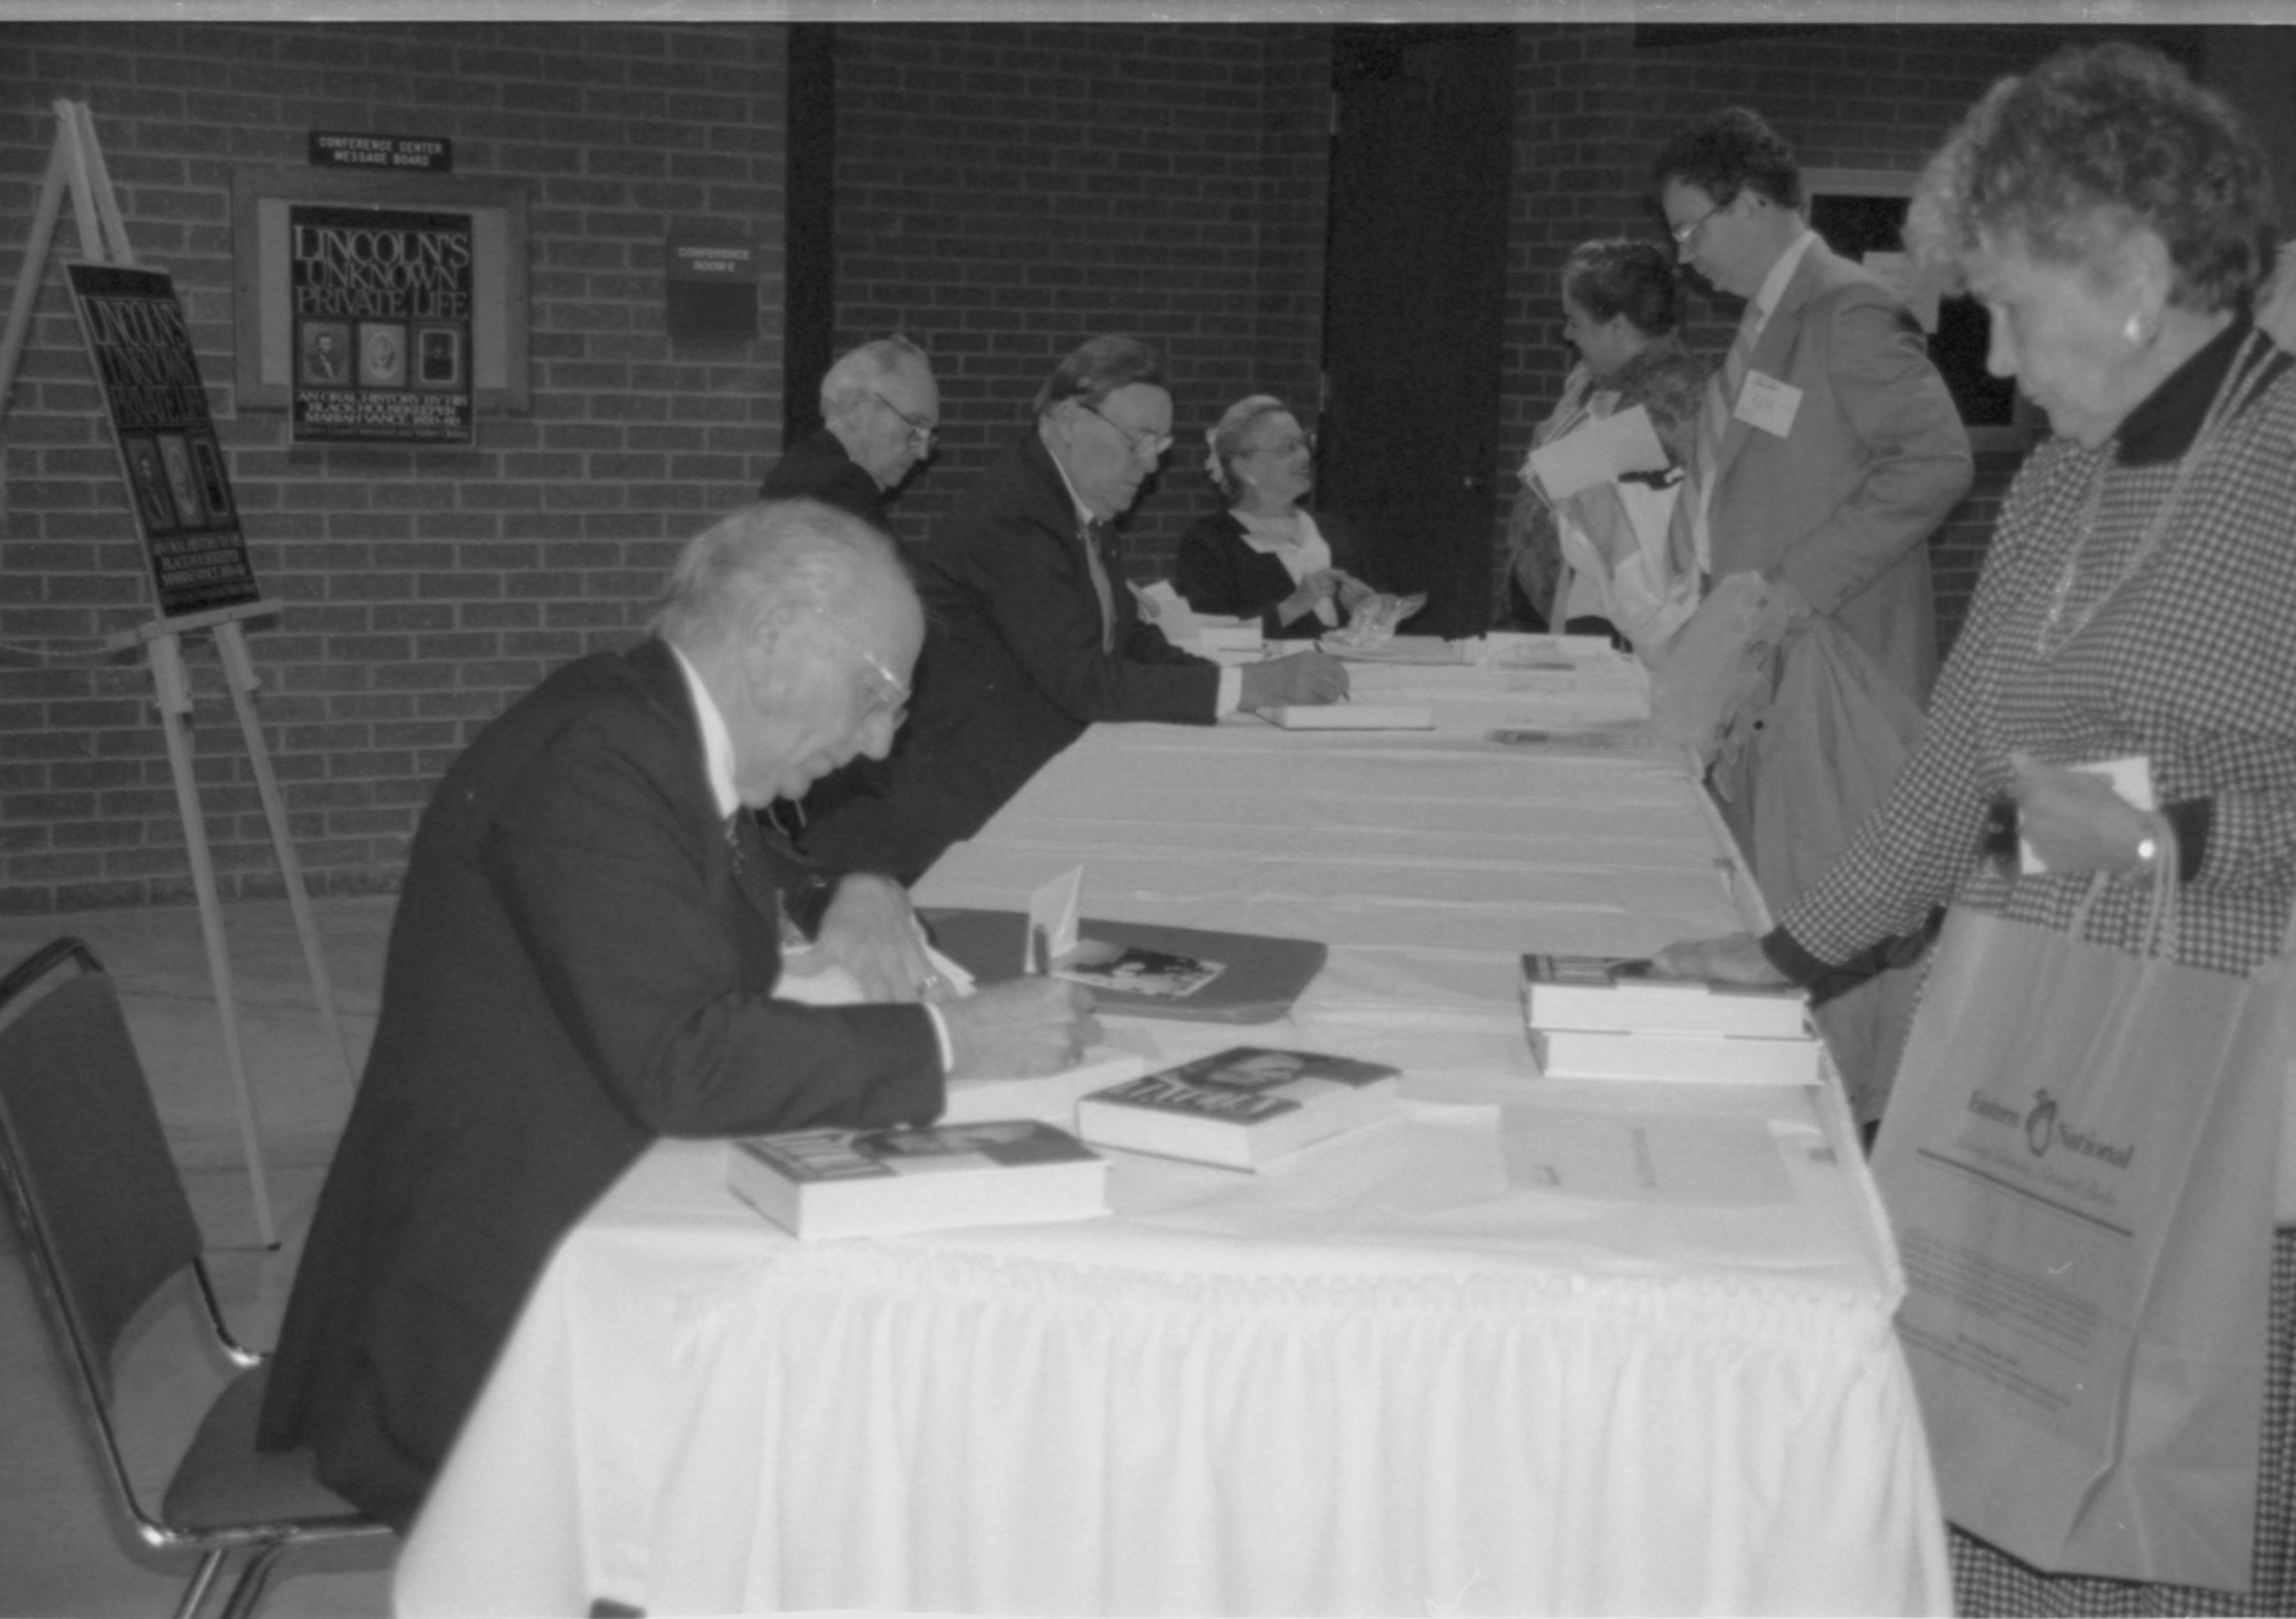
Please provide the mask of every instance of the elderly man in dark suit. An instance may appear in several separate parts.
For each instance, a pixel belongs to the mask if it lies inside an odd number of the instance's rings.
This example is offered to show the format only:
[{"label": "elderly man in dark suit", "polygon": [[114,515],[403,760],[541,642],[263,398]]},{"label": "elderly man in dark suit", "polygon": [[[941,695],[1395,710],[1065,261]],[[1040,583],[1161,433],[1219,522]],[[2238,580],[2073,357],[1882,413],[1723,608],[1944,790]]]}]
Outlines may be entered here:
[{"label": "elderly man in dark suit", "polygon": [[790,448],[762,484],[761,498],[816,498],[844,509],[883,530],[888,526],[885,501],[931,453],[939,418],[939,393],[926,355],[906,338],[897,335],[867,342],[840,357],[824,374],[819,392],[823,427]]},{"label": "elderly man in dark suit", "polygon": [[1171,443],[1172,401],[1154,351],[1129,337],[1093,338],[1065,359],[1038,392],[1034,426],[962,497],[943,535],[911,553],[929,624],[909,729],[888,760],[844,771],[808,799],[807,850],[850,870],[884,872],[913,883],[950,843],[971,835],[1043,766],[1096,720],[1208,724],[1235,709],[1334,702],[1348,691],[1344,666],[1319,651],[1227,670],[1174,648],[1153,625],[1143,621],[1107,544],[1106,524],[1128,508]]},{"label": "elderly man in dark suit", "polygon": [[[831,878],[763,833],[744,808],[796,795],[856,753],[883,754],[898,724],[922,627],[915,596],[889,541],[848,514],[804,501],[755,506],[719,522],[688,546],[651,640],[631,652],[593,654],[560,670],[487,728],[448,772],[421,824],[391,935],[379,1026],[357,1098],[324,1188],[285,1319],[261,1420],[266,1447],[314,1446],[323,1479],[360,1507],[403,1527],[414,1514],[550,1252],[565,1232],[655,1138],[931,1121],[964,1075],[1046,1072],[1070,1063],[1095,1032],[1086,995],[1059,980],[1030,979],[931,1006],[919,999],[931,974],[905,894],[882,877]],[[802,947],[848,968],[876,1003],[825,1008],[774,998],[785,952]]]}]

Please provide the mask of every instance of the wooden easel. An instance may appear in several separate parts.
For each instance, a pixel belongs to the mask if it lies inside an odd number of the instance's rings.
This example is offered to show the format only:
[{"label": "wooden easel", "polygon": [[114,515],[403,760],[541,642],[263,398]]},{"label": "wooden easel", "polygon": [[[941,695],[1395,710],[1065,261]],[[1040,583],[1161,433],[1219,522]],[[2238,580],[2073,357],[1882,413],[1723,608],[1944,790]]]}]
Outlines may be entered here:
[{"label": "wooden easel", "polygon": [[[323,1022],[342,1060],[346,1085],[356,1085],[356,1064],[341,1028],[306,887],[251,696],[259,686],[242,629],[244,620],[278,615],[278,604],[258,602],[160,619],[105,638],[106,648],[122,652],[142,645],[150,664],[198,902],[261,1245],[278,1245],[237,1013],[234,983],[193,762],[191,686],[182,654],[183,637],[203,631],[212,635],[246,745]],[[13,379],[64,193],[71,194],[84,259],[130,267],[135,263],[86,103],[55,103],[60,127],[0,353],[0,409]]]}]

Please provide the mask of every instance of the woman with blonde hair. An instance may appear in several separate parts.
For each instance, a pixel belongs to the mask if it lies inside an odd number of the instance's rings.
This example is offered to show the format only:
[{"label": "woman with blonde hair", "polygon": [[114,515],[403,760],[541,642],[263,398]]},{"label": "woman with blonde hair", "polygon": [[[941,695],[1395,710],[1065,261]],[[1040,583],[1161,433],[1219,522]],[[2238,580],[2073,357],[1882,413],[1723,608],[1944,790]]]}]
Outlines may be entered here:
[{"label": "woman with blonde hair", "polygon": [[1377,593],[1359,577],[1361,547],[1351,530],[1328,514],[1308,512],[1301,504],[1314,484],[1314,440],[1280,399],[1258,393],[1236,401],[1206,433],[1205,473],[1226,501],[1226,510],[1202,517],[1182,536],[1176,555],[1176,589],[1198,612],[1259,620],[1265,637],[1288,639],[1311,637],[1341,626]]}]

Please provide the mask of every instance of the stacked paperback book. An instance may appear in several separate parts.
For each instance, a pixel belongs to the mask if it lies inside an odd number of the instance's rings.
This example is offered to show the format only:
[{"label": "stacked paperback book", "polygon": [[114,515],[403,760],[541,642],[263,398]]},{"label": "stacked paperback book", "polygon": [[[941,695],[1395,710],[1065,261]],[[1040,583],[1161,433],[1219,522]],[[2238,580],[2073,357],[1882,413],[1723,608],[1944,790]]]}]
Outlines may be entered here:
[{"label": "stacked paperback book", "polygon": [[1807,1000],[1799,988],[1734,985],[1655,976],[1648,960],[1595,956],[1525,954],[1521,960],[1523,1012],[1534,1055],[1546,1078],[1707,1081],[1733,1083],[1814,1084],[1820,1078],[1820,1045],[1808,1026]]}]

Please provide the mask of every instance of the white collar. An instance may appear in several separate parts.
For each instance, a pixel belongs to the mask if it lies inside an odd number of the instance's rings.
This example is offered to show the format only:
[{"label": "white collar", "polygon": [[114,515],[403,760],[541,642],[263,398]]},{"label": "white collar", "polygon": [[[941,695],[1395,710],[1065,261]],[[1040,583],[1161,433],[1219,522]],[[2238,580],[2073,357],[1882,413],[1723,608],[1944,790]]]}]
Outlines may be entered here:
[{"label": "white collar", "polygon": [[1753,331],[1757,337],[1784,294],[1788,284],[1810,249],[1819,239],[1816,232],[1806,226],[1784,251],[1769,271],[1752,301],[1754,314]]},{"label": "white collar", "polygon": [[705,768],[720,819],[730,816],[742,807],[734,784],[733,746],[729,729],[719,708],[691,661],[672,643],[670,648],[685,678],[695,710],[704,746]]},{"label": "white collar", "polygon": [[1069,476],[1059,455],[1054,452],[1050,443],[1046,443],[1045,448],[1066,490],[1069,494],[1080,525],[1087,528],[1098,520],[1078,494]]}]

